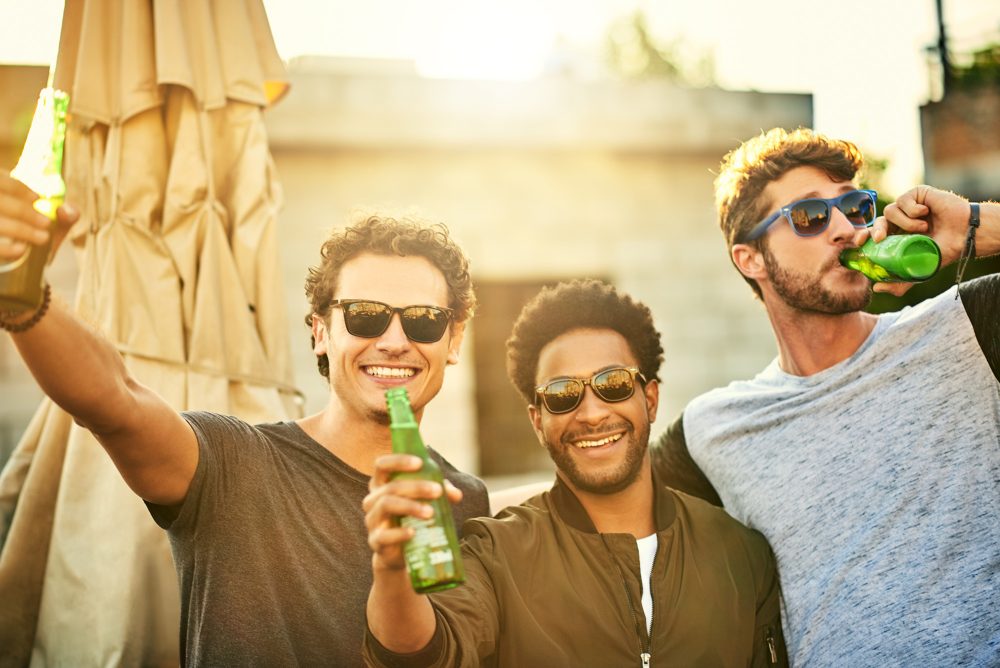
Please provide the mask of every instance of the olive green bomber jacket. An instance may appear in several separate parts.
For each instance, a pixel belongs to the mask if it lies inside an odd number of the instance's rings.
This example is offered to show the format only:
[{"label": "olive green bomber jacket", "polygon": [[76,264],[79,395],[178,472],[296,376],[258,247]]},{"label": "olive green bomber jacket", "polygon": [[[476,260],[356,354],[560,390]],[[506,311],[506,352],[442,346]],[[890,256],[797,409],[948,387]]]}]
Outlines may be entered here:
[{"label": "olive green bomber jacket", "polygon": [[382,648],[369,631],[365,641],[365,663],[380,666],[640,666],[647,651],[650,666],[787,666],[780,619],[779,586],[773,553],[762,535],[743,526],[718,507],[657,484],[654,503],[658,545],[652,573],[653,615],[651,639],[647,632],[642,606],[638,550],[633,535],[599,533],[572,491],[558,480],[552,490],[490,518],[470,519],[464,526],[463,552],[467,581],[460,587],[430,595],[437,619],[436,633],[428,646],[415,654],[399,655]]}]

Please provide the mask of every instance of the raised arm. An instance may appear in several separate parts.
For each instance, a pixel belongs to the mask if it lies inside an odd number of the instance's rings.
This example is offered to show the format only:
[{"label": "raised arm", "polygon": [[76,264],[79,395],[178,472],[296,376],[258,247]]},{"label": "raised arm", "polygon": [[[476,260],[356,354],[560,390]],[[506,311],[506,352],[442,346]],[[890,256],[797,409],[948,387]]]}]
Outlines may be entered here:
[{"label": "raised arm", "polygon": [[[870,234],[875,241],[882,241],[893,226],[907,233],[919,233],[931,236],[940,246],[943,265],[948,265],[960,259],[966,246],[970,224],[971,203],[959,195],[922,184],[911,189],[885,208],[884,216],[877,218]],[[983,257],[1000,253],[1000,204],[989,202],[979,204],[979,225],[975,235],[975,257]],[[874,290],[902,295],[912,284],[876,284]]]},{"label": "raised arm", "polygon": [[[58,299],[54,299],[39,319],[40,309],[14,314],[0,312],[0,325],[13,330],[29,325],[25,331],[12,331],[11,336],[18,351],[43,391],[79,424],[92,432],[109,454],[128,485],[143,499],[160,505],[175,505],[184,499],[197,466],[198,448],[194,433],[181,416],[160,397],[136,381],[128,372],[118,352],[109,341],[77,318]],[[30,207],[37,195],[3,172],[0,176],[0,234],[10,240],[0,245],[0,257],[10,261],[24,252],[25,244],[43,244],[52,233],[53,253],[78,215],[69,207],[60,208],[56,225],[48,232],[49,221]]]},{"label": "raised arm", "polygon": [[[884,219],[877,220],[871,235],[877,240],[883,238],[890,224],[908,232],[925,233],[933,237],[941,247],[943,265],[961,260],[964,254],[973,257],[984,257],[1000,253],[1000,204],[990,202],[979,204],[979,223],[974,232],[974,248],[966,248],[974,225],[971,219],[972,205],[960,196],[928,186],[918,186],[903,194],[897,201],[886,208]],[[960,296],[981,348],[996,377],[1000,382],[1000,318],[996,317],[1000,309],[1000,275],[994,274],[976,280],[963,282],[959,287]],[[878,284],[874,289],[900,295],[908,289],[910,284]]]},{"label": "raised arm", "polygon": [[[429,481],[413,480],[389,480],[393,472],[419,470],[421,463],[417,457],[393,454],[380,457],[375,461],[375,471],[370,482],[370,493],[364,500],[369,545],[373,552],[372,562],[373,582],[367,605],[368,629],[381,646],[394,653],[409,654],[426,648],[434,636],[436,621],[433,609],[426,595],[417,594],[413,589],[405,565],[402,545],[413,536],[412,529],[398,526],[396,519],[401,516],[427,517],[431,507],[419,500],[436,498],[441,492],[441,487]],[[448,483],[449,498],[454,502],[460,499],[462,492]]]}]

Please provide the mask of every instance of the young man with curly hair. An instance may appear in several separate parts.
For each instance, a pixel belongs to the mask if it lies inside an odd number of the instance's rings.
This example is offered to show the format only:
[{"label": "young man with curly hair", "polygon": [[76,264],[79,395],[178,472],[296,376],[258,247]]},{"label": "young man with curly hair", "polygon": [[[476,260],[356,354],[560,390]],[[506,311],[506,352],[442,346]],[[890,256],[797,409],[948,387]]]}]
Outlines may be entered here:
[{"label": "young man with curly hair", "polygon": [[[295,421],[252,425],[235,418],[206,412],[178,412],[131,376],[113,345],[55,302],[42,314],[3,315],[3,325],[22,330],[12,335],[16,346],[45,392],[98,438],[133,491],[145,500],[156,522],[168,531],[180,580],[182,661],[188,665],[359,665],[371,563],[361,507],[376,455],[392,452],[383,392],[389,387],[407,387],[417,418],[442,385],[445,366],[457,362],[465,324],[476,304],[466,258],[442,226],[372,216],[334,234],[323,244],[321,265],[311,270],[306,286],[312,309],[308,320],[321,373],[330,380],[331,396],[320,413]],[[30,207],[35,195],[6,176],[0,178],[0,230],[30,242]],[[466,493],[456,512],[457,521],[489,513],[483,482],[457,471],[435,454],[447,477]]]},{"label": "young man with curly hair", "polygon": [[[1000,275],[967,281],[913,308],[877,316],[865,312],[873,285],[865,276],[839,266],[840,252],[893,231],[930,234],[940,246],[943,265],[971,257],[1000,253],[1000,204],[973,204],[954,194],[921,185],[907,192],[876,219],[874,193],[857,189],[854,179],[864,160],[856,146],[802,129],[792,132],[776,129],[748,141],[725,158],[715,186],[720,222],[733,264],[763,302],[778,345],[778,357],[756,377],[696,397],[652,450],[654,466],[669,483],[722,503],[738,519],[763,533],[773,545],[781,573],[789,656],[796,665],[993,666],[1000,664],[1000,414]],[[901,293],[907,286],[876,285],[875,290]]]},{"label": "young man with curly hair", "polygon": [[493,517],[468,521],[462,551],[467,581],[457,588],[427,596],[414,594],[404,568],[400,545],[412,535],[394,522],[397,515],[425,516],[424,499],[436,495],[433,485],[390,479],[393,472],[410,469],[416,462],[403,454],[378,458],[366,507],[374,582],[367,609],[369,629],[365,660],[376,665],[495,666],[748,666],[787,665],[781,632],[778,581],[772,554],[764,538],[706,502],[665,488],[651,469],[647,448],[651,421],[656,417],[662,348],[648,308],[598,281],[577,281],[542,290],[521,312],[508,343],[508,372],[527,404],[527,412],[539,440],[557,465],[554,488]]}]

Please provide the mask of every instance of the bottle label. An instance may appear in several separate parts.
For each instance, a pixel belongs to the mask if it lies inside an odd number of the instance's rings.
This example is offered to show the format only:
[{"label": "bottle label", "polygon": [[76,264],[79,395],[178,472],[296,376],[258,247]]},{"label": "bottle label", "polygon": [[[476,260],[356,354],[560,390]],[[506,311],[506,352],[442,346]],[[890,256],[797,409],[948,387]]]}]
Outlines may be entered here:
[{"label": "bottle label", "polygon": [[400,519],[401,526],[413,528],[415,532],[414,536],[406,546],[406,559],[411,571],[422,572],[437,565],[454,561],[447,535],[443,527],[435,524],[434,519],[422,519],[409,516]]}]

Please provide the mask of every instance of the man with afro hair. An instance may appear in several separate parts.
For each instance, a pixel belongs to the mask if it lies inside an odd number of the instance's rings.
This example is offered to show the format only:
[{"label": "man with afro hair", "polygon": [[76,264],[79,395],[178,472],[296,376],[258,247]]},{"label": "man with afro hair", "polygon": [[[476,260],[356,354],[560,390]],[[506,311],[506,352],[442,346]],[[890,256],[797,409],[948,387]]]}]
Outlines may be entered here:
[{"label": "man with afro hair", "polygon": [[648,308],[607,284],[584,279],[544,289],[521,312],[508,343],[508,372],[525,401],[534,432],[557,466],[553,488],[493,517],[466,521],[462,552],[467,581],[457,588],[428,595],[415,594],[405,570],[401,547],[412,533],[395,522],[398,515],[426,516],[426,499],[439,495],[441,487],[391,478],[394,472],[410,470],[418,463],[404,454],[379,457],[366,505],[374,584],[368,600],[368,632],[364,651],[366,661],[374,665],[443,666],[643,665],[730,666],[787,665],[779,612],[779,585],[773,556],[765,539],[709,503],[666,488],[653,474],[647,448],[651,423],[656,416],[662,348]]}]

